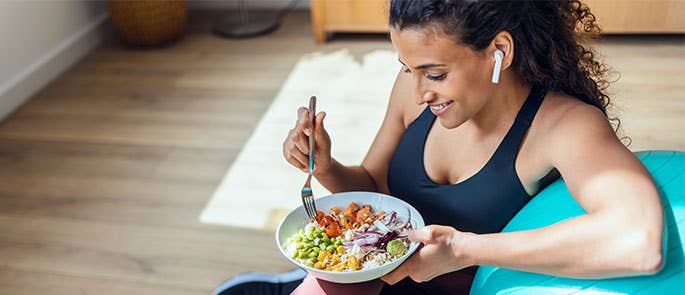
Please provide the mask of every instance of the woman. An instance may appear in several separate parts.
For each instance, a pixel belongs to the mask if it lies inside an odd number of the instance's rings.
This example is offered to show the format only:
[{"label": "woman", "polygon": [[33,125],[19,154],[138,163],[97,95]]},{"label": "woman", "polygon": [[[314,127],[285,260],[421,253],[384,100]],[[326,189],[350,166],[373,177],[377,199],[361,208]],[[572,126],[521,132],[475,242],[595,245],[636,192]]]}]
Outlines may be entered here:
[{"label": "woman", "polygon": [[[525,1],[517,2],[456,0],[432,1],[410,1],[392,0],[390,7],[390,36],[402,67],[394,85],[384,121],[361,166],[344,166],[330,157],[331,143],[324,126],[325,113],[318,113],[315,121],[316,143],[314,176],[331,192],[362,190],[382,192],[405,200],[421,211],[429,226],[411,232],[409,238],[424,245],[396,270],[379,280],[347,285],[330,283],[307,276],[294,294],[467,294],[476,265],[492,265],[525,271],[580,278],[601,278],[653,274],[661,268],[663,216],[659,196],[648,172],[616,136],[605,112],[610,100],[606,93],[605,67],[595,59],[591,50],[580,42],[582,37],[575,29],[594,34],[599,30],[590,11],[577,1]],[[505,233],[499,232],[531,198],[559,174],[563,177],[572,195],[588,214],[535,230]],[[299,108],[297,126],[290,132],[284,144],[284,156],[289,163],[304,171],[308,170],[308,109]]]}]

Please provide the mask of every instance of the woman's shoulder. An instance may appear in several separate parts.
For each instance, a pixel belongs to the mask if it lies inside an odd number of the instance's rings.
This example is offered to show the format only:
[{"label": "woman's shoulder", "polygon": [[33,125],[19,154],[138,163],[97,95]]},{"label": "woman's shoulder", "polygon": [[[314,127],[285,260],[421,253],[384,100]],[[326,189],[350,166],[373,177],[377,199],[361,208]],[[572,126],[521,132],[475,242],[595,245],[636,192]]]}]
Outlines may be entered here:
[{"label": "woman's shoulder", "polygon": [[550,131],[562,128],[571,128],[596,126],[594,127],[610,126],[607,116],[601,110],[594,106],[586,103],[577,98],[559,92],[551,91],[547,93],[539,112],[541,116],[542,125],[546,126]]},{"label": "woman's shoulder", "polygon": [[415,101],[414,101],[411,76],[404,74],[400,71],[397,76],[391,92],[388,111],[396,113],[401,119],[405,129],[421,114],[425,107],[422,105],[417,105]]},{"label": "woman's shoulder", "polygon": [[607,117],[601,110],[594,106],[586,103],[577,98],[562,93],[550,91],[546,96],[536,117],[538,134],[550,144],[554,144],[560,141],[567,141],[573,138],[583,138],[587,140],[597,139],[609,137],[615,137],[614,131]]},{"label": "woman's shoulder", "polygon": [[608,144],[616,144],[618,141],[608,120],[601,110],[574,97],[557,92],[549,91],[546,96],[530,128],[521,152],[530,159],[535,159],[541,168],[538,170],[545,172],[534,174],[535,181],[541,181],[552,169],[556,168],[560,158],[566,158],[569,153],[583,153],[586,148],[591,147],[604,146]]}]

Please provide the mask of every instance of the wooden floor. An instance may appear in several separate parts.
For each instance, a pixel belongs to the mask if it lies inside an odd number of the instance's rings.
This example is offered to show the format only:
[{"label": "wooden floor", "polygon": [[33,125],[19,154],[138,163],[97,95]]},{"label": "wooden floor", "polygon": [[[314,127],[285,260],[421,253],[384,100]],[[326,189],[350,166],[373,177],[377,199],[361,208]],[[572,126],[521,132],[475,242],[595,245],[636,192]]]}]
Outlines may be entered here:
[{"label": "wooden floor", "polygon": [[[207,294],[224,279],[248,271],[281,272],[292,268],[276,249],[273,233],[201,224],[197,221],[201,211],[295,63],[303,54],[316,51],[328,52],[347,47],[356,57],[375,49],[392,49],[383,36],[342,38],[325,45],[314,45],[307,13],[296,12],[287,17],[281,29],[267,37],[236,41],[217,38],[210,33],[210,23],[217,13],[192,13],[188,35],[173,46],[152,50],[130,50],[113,41],[108,41],[36,95],[27,103],[0,124],[0,294]],[[648,127],[630,127],[643,132],[634,136],[634,142],[641,147],[685,148],[682,123],[685,93],[682,38],[614,38],[601,45],[620,65],[630,68],[635,61],[640,65],[628,79],[622,101],[651,115]],[[631,93],[652,90],[649,94],[667,105],[654,105],[648,100],[630,102]],[[660,87],[644,86],[637,77],[644,73],[646,81],[654,81]],[[633,120],[625,126],[642,126]],[[645,46],[656,48],[656,52],[645,50]]]}]

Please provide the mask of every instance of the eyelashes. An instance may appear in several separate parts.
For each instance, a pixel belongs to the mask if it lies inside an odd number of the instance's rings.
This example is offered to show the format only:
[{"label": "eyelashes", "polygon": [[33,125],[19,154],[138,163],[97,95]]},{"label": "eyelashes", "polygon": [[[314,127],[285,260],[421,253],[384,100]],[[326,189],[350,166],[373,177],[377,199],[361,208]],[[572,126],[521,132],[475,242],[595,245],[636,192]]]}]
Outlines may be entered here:
[{"label": "eyelashes", "polygon": [[439,81],[444,79],[446,76],[446,74],[441,74],[439,75],[427,75],[426,77],[431,80],[435,81]]},{"label": "eyelashes", "polygon": [[[434,75],[426,74],[426,78],[427,78],[434,81],[438,81],[443,80],[446,76],[447,74],[442,73],[444,74]],[[403,73],[411,73],[410,69],[408,67],[404,66],[403,69]]]}]

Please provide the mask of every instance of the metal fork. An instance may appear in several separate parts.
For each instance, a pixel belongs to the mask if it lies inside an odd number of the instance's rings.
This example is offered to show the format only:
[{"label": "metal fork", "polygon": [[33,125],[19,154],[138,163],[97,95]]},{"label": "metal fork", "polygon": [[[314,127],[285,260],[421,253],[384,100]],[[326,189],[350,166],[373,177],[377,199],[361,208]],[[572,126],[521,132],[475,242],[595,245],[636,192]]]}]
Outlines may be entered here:
[{"label": "metal fork", "polygon": [[309,173],[306,181],[301,191],[301,196],[304,208],[307,214],[310,219],[315,219],[317,216],[317,212],[311,187],[311,180],[314,168],[314,133],[316,110],[316,96],[311,96],[309,103],[309,121],[310,125],[309,146]]}]

